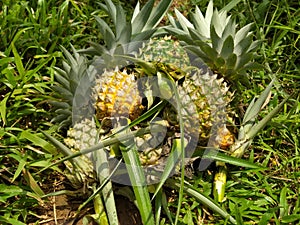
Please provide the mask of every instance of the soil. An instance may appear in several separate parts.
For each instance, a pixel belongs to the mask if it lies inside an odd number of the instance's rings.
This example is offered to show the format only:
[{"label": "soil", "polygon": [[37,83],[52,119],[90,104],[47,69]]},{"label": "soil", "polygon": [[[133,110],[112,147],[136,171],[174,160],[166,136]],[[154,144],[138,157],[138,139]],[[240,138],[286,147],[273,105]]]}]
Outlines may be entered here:
[{"label": "soil", "polygon": [[[77,210],[81,203],[82,203],[86,200],[88,196],[77,195],[72,197],[69,195],[63,194],[58,196],[49,197],[47,201],[32,210],[36,216],[29,218],[28,225],[34,225],[38,224],[47,225],[83,225],[83,217],[90,214],[94,214],[92,203],[86,207],[80,213],[76,215]],[[116,195],[115,198],[117,209],[118,216],[119,220],[119,225],[143,225],[137,207],[129,199],[125,197],[120,195]],[[65,178],[60,175],[56,175],[53,182],[49,181],[47,185],[49,187],[42,187],[46,193],[50,193],[55,191],[66,190],[71,189],[68,184]],[[89,225],[95,225],[98,223],[90,222]]]}]

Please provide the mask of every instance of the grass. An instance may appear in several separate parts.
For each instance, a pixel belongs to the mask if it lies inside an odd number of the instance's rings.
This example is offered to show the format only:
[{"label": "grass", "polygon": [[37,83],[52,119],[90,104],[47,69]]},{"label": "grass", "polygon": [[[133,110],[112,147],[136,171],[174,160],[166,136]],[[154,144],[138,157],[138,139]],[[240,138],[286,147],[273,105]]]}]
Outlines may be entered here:
[{"label": "grass", "polygon": [[[35,208],[46,204],[48,200],[41,197],[47,192],[47,179],[58,172],[62,176],[63,165],[54,166],[40,173],[41,169],[48,167],[63,156],[39,130],[43,130],[55,135],[61,140],[65,134],[63,130],[58,133],[58,126],[51,122],[52,114],[48,101],[52,99],[52,89],[54,82],[54,67],[61,67],[63,55],[59,44],[71,51],[70,43],[77,49],[87,48],[90,40],[101,44],[101,36],[97,30],[94,15],[107,19],[106,13],[101,10],[96,3],[86,0],[78,2],[72,1],[35,1],[4,1],[0,3],[0,116],[0,181],[0,224],[27,224],[31,221],[41,221]],[[226,210],[240,224],[297,224],[300,220],[300,179],[300,162],[299,147],[300,125],[300,101],[299,88],[300,81],[299,66],[300,36],[299,30],[300,10],[296,1],[287,0],[254,2],[246,0],[237,2],[230,11],[240,27],[248,23],[254,23],[253,31],[256,38],[263,40],[256,61],[264,65],[264,70],[251,72],[251,85],[238,96],[241,115],[253,98],[261,93],[272,79],[276,79],[269,104],[260,114],[259,120],[266,116],[268,112],[277,106],[287,95],[291,95],[281,110],[256,137],[242,159],[267,168],[263,170],[227,165],[229,170],[226,187],[226,200],[220,204],[220,208]],[[187,192],[181,193],[182,204],[177,218],[175,216],[178,209],[178,195],[180,188],[170,181],[170,187],[165,188],[165,193],[156,193],[162,197],[166,194],[170,217],[179,224],[230,224],[230,222],[211,210],[203,202],[197,200],[197,195],[190,197]],[[213,166],[202,172],[196,173],[184,188],[212,197],[213,174],[217,170]],[[187,12],[197,4],[203,9],[207,6],[208,1],[194,1],[187,5],[177,0],[176,5],[182,12]],[[167,209],[162,215],[160,224],[171,224]],[[231,1],[215,1],[214,5],[220,9]],[[241,117],[236,117],[237,124],[240,124]],[[128,6],[126,10],[131,11],[134,7]]]}]

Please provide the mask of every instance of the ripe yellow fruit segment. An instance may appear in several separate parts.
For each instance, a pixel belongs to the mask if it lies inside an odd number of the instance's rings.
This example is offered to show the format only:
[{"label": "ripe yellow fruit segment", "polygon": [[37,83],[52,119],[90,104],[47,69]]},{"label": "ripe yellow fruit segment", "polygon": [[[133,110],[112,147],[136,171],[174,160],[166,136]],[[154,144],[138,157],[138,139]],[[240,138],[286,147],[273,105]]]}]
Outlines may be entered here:
[{"label": "ripe yellow fruit segment", "polygon": [[132,120],[136,119],[141,113],[144,108],[142,104],[142,99],[140,95],[134,73],[130,73],[128,74],[126,70],[121,71],[117,68],[113,71],[105,71],[100,77],[96,79],[96,84],[94,90],[94,97],[96,101],[96,114],[99,121],[105,117],[124,116],[128,116]]}]

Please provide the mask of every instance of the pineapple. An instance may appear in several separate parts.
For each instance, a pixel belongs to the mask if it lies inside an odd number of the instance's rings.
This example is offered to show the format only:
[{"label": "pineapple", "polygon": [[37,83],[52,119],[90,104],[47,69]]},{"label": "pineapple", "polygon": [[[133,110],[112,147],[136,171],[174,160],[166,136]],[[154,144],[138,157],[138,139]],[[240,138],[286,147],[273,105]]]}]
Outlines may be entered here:
[{"label": "pineapple", "polygon": [[[178,20],[177,22],[173,17],[169,16],[172,27],[166,28],[170,33],[178,37],[185,45],[188,50],[194,54],[214,72],[219,77],[223,78],[235,88],[240,89],[242,85],[248,85],[250,81],[246,70],[253,69],[259,69],[260,67],[257,63],[253,62],[253,58],[256,48],[258,47],[259,41],[252,42],[253,34],[250,32],[251,24],[249,24],[237,31],[235,22],[231,17],[226,15],[226,11],[223,10],[219,11],[213,9],[213,3],[211,0],[204,17],[200,10],[197,6],[195,11],[191,16],[191,21],[185,18],[180,12],[175,9],[175,13]],[[215,119],[216,129],[212,128],[212,133],[214,136],[207,145],[217,148],[227,149],[234,143],[234,136],[229,132],[224,123],[226,115],[225,104],[221,103],[217,115],[211,116]],[[226,166],[224,163],[216,162],[219,167],[219,171],[215,176],[214,195],[218,201],[223,201],[224,197],[224,187],[226,179]],[[226,96],[228,92],[228,87],[222,94]],[[208,165],[200,165],[204,169]],[[235,114],[233,111],[227,114]],[[218,105],[218,103],[211,105],[213,106]],[[219,99],[215,98],[216,102]]]},{"label": "pineapple", "polygon": [[135,119],[140,115],[144,108],[142,104],[142,99],[139,93],[136,74],[132,71],[126,71],[127,61],[114,56],[117,55],[136,55],[144,41],[149,39],[157,30],[156,27],[162,19],[171,4],[172,0],[164,0],[154,7],[154,0],[149,0],[141,10],[138,2],[130,22],[126,22],[126,15],[120,4],[114,5],[111,0],[105,0],[106,5],[100,3],[101,7],[106,10],[115,28],[115,33],[103,19],[96,17],[100,32],[102,35],[105,46],[96,43],[92,43],[92,47],[81,51],[95,56],[92,63],[98,72],[95,78],[95,85],[93,88],[92,100],[93,98],[97,119],[101,120],[106,117],[115,116],[127,116],[131,119]]},{"label": "pineapple", "polygon": [[[182,106],[182,113],[184,124],[185,135],[188,135],[190,142],[189,147],[194,149],[198,145],[205,147],[208,143],[211,145],[226,148],[233,143],[233,136],[226,127],[226,122],[228,119],[227,110],[227,106],[232,97],[226,82],[222,78],[218,80],[217,75],[213,75],[208,71],[201,69],[191,67],[190,59],[193,54],[187,54],[185,50],[178,42],[173,40],[168,36],[163,38],[153,38],[141,49],[139,58],[152,62],[156,65],[157,74],[159,72],[168,73],[176,81],[176,85],[180,96],[180,103]],[[144,165],[164,164],[164,156],[169,154],[171,146],[166,143],[162,146],[158,146],[156,149],[150,148],[145,153],[151,153],[146,156],[142,154]],[[170,104],[163,109],[163,114],[162,118],[168,122],[169,126],[169,130],[175,130],[175,134],[171,132],[167,133],[174,138],[179,136],[179,127],[178,116],[175,108]],[[192,156],[187,151],[187,157]],[[164,150],[168,147],[168,151]]]},{"label": "pineapple", "polygon": [[[92,117],[92,119],[85,118],[75,123],[73,127],[69,128],[67,134],[67,138],[63,139],[65,143],[74,153],[81,149],[85,149],[95,144],[97,139],[97,131],[95,122]],[[66,174],[71,183],[73,187],[78,189],[86,184],[86,183],[91,182],[91,183],[95,182],[94,177],[94,170],[91,155],[81,155],[79,162],[77,157],[76,159],[79,164],[74,166],[67,161],[64,163],[70,172]],[[80,166],[82,170],[78,173],[76,173],[76,166]]]},{"label": "pineapple", "polygon": [[95,101],[95,106],[97,119],[101,120],[106,117],[111,117],[128,116],[132,120],[136,119],[141,113],[144,108],[142,104],[142,98],[139,92],[137,83],[135,81],[135,73],[130,73],[128,74],[126,70],[120,71],[117,66],[114,71],[105,71],[100,77],[96,79],[96,83],[94,88],[93,97]]},{"label": "pineapple", "polygon": [[140,54],[137,57],[145,61],[152,62],[160,62],[167,65],[175,67],[174,70],[175,71],[180,68],[182,70],[190,65],[189,58],[185,50],[180,44],[178,41],[176,41],[172,40],[171,36],[166,36],[162,38],[154,37],[156,38],[152,38],[147,42],[145,42],[143,46],[140,50]]},{"label": "pineapple", "polygon": [[[161,62],[160,67],[156,70],[160,70],[170,74],[177,82],[176,84],[181,97],[180,101],[184,109],[183,113],[187,121],[192,124],[196,123],[192,121],[197,121],[198,125],[196,131],[203,139],[208,139],[212,123],[219,121],[223,123],[227,120],[226,109],[227,104],[230,102],[232,95],[223,79],[218,79],[216,75],[211,75],[209,72],[202,69],[194,69],[190,71],[191,66],[190,57],[185,50],[179,43],[166,36],[163,38],[155,38],[150,40],[148,44],[141,49],[141,55],[138,57],[151,62]],[[178,120],[176,110],[172,107],[167,107],[164,111],[164,116],[172,126],[173,125],[178,124]],[[185,130],[192,130],[191,126]],[[210,114],[213,109],[213,115]],[[193,111],[198,113],[194,114],[193,115]],[[212,117],[215,117],[213,122]]]},{"label": "pineapple", "polygon": [[[191,16],[191,21],[184,17],[179,11],[175,10],[177,21],[172,17],[169,17],[172,27],[166,28],[168,31],[176,36],[185,43],[187,49],[199,57],[203,63],[207,64],[209,68],[220,77],[224,77],[234,90],[241,90],[242,86],[250,84],[248,70],[260,69],[263,67],[253,60],[260,41],[253,41],[253,35],[250,29],[253,24],[249,24],[237,30],[235,21],[229,16],[225,10],[214,10],[212,1],[211,0],[206,11],[205,17],[197,6],[195,11]],[[224,192],[226,181],[226,166],[224,163],[216,162],[219,167],[219,172],[215,174],[214,191],[215,198],[220,202],[224,200]],[[219,134],[211,144],[217,148],[229,149],[231,145],[235,147],[233,135],[222,125]]]},{"label": "pineapple", "polygon": [[97,131],[96,124],[93,118],[91,119],[86,118],[79,122],[78,122],[72,127],[68,130],[67,134],[67,138],[64,140],[66,144],[70,147],[75,150],[88,148],[96,143]]}]

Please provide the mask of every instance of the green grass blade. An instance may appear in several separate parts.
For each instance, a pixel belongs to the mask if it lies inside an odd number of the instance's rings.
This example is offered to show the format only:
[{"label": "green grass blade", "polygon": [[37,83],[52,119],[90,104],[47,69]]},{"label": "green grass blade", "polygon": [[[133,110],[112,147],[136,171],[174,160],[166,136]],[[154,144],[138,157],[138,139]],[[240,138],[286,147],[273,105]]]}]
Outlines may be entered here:
[{"label": "green grass blade", "polygon": [[32,133],[28,130],[23,130],[20,135],[20,139],[26,139],[30,141],[35,145],[40,147],[44,149],[49,153],[53,155],[56,155],[57,153],[56,149],[48,142],[43,139],[40,137],[39,137],[37,133],[34,134]]},{"label": "green grass blade", "polygon": [[23,171],[23,175],[28,185],[34,192],[36,194],[40,197],[44,196],[45,194],[44,192],[40,187],[36,181],[28,170],[24,168]]},{"label": "green grass blade", "polygon": [[5,96],[1,101],[0,104],[0,112],[3,124],[2,125],[4,128],[7,122],[7,118],[6,120],[7,116],[7,101],[10,95]]},{"label": "green grass blade", "polygon": [[154,194],[153,195],[152,199],[154,199],[159,192],[166,181],[169,177],[172,172],[176,166],[176,165],[181,157],[182,154],[181,141],[180,139],[174,139],[172,143],[172,149],[170,154],[168,158],[162,174],[160,178],[160,182],[159,183],[156,187],[156,190]]},{"label": "green grass blade", "polygon": [[163,193],[161,189],[158,193],[156,198],[155,199],[155,224],[158,225],[160,224],[161,213],[162,209],[162,201],[163,195],[162,197]]},{"label": "green grass blade", "polygon": [[161,199],[162,201],[162,205],[164,210],[167,215],[168,218],[172,225],[174,225],[174,224],[171,211],[169,210],[168,205],[167,197],[165,193],[165,192],[162,191],[162,199]]},{"label": "green grass blade", "polygon": [[25,159],[24,158],[19,160],[19,164],[15,173],[11,182],[13,183],[16,179],[21,173],[25,167],[27,163]]},{"label": "green grass blade", "polygon": [[11,45],[11,46],[14,57],[14,62],[16,63],[16,67],[18,71],[20,79],[21,80],[23,80],[23,78],[25,75],[25,68],[24,68],[22,60],[13,42]]},{"label": "green grass blade", "polygon": [[293,223],[298,221],[299,223],[300,218],[300,214],[295,214],[291,215],[287,215],[282,218],[281,222],[284,223]]},{"label": "green grass blade", "polygon": [[261,169],[265,169],[265,168],[258,165],[254,163],[247,161],[247,160],[234,157],[224,154],[219,152],[218,154],[209,154],[211,153],[206,154],[201,158],[204,159],[210,159],[219,161],[233,165],[237,166],[241,166],[246,168]]},{"label": "green grass blade", "polygon": [[[191,185],[186,182],[185,181],[183,188],[184,192],[190,196],[195,198],[198,201],[207,206],[215,212],[221,215],[222,217],[227,218],[234,224],[236,224],[236,220],[227,212],[223,209],[213,200],[194,189]],[[167,179],[166,185],[171,187],[172,188],[177,189],[177,190],[181,188],[181,183],[178,181],[173,179],[169,179],[168,181]]]},{"label": "green grass blade", "polygon": [[[81,10],[78,6],[78,3],[76,1],[72,0],[70,0],[70,1],[75,9],[76,9],[80,16],[85,17],[87,17]],[[65,7],[67,6],[63,7],[63,10]]]},{"label": "green grass blade", "polygon": [[225,12],[225,11],[228,12],[233,8],[240,2],[243,0],[233,0],[231,1],[224,7],[219,11],[222,12],[222,11]]},{"label": "green grass blade", "polygon": [[24,223],[16,219],[12,218],[7,218],[7,216],[3,217],[5,216],[0,216],[0,222],[2,222],[6,224],[21,225],[26,225],[26,223]]},{"label": "green grass blade", "polygon": [[280,202],[279,200],[280,208],[279,217],[282,218],[283,216],[288,215],[288,208],[289,208],[287,196],[287,187],[285,187],[287,186],[283,187],[280,193]]},{"label": "green grass blade", "polygon": [[12,41],[10,46],[8,47],[4,53],[4,54],[8,56],[8,54],[9,56],[12,49],[12,47],[14,44],[19,38],[24,32],[25,34],[25,30],[26,31],[33,28],[34,27],[28,27],[23,29],[22,29],[17,32],[14,37]]}]

